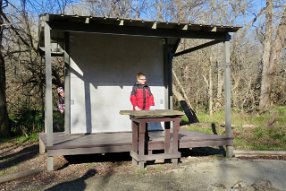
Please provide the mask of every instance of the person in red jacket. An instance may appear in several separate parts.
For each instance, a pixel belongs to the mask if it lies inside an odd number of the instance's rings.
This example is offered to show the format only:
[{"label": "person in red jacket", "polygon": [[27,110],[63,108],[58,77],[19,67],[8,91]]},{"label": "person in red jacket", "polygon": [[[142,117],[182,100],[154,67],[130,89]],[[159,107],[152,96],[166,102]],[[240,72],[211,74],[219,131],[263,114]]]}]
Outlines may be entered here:
[{"label": "person in red jacket", "polygon": [[133,86],[132,91],[130,96],[130,100],[133,107],[133,110],[150,110],[150,107],[155,105],[154,102],[154,98],[149,86],[148,86],[146,82],[146,78],[145,74],[141,73],[138,73],[136,77],[137,81]]}]

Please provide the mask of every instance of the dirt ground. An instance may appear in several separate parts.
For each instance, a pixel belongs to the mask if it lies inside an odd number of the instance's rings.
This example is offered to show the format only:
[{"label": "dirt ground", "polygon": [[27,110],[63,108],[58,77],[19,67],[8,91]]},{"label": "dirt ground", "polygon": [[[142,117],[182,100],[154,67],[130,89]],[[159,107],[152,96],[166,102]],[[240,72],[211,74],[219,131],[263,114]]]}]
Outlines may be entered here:
[{"label": "dirt ground", "polygon": [[0,183],[0,191],[17,190],[105,190],[152,190],[156,191],[165,190],[207,190],[211,191],[228,190],[250,190],[286,190],[286,183],[285,179],[286,169],[286,157],[267,157],[255,159],[246,157],[227,159],[222,156],[220,150],[205,148],[191,150],[183,150],[183,157],[179,165],[175,166],[170,163],[164,163],[157,162],[149,165],[143,170],[131,165],[131,160],[128,153],[99,155],[91,155],[56,157],[54,159],[54,163],[57,170],[50,172],[46,172],[46,156],[38,154],[38,143],[30,143],[19,145],[15,145],[11,143],[0,145],[0,181],[18,174],[31,171],[36,169],[38,172],[31,175]]}]

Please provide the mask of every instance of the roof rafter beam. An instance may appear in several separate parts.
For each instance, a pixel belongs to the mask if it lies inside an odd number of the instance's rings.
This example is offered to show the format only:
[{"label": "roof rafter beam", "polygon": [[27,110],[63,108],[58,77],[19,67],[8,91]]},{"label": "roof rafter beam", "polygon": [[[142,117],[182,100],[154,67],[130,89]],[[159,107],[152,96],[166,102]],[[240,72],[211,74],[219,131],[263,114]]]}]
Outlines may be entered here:
[{"label": "roof rafter beam", "polygon": [[137,36],[161,37],[164,38],[172,37],[179,38],[188,38],[209,39],[224,40],[226,32],[216,32],[216,33],[205,31],[200,31],[182,30],[163,28],[152,29],[151,27],[147,28],[143,27],[128,26],[126,25],[122,26],[118,26],[106,24],[92,24],[88,25],[80,23],[74,23],[74,24],[62,22],[51,22],[50,25],[53,30],[72,31],[79,32],[93,32],[110,34]]},{"label": "roof rafter beam", "polygon": [[215,44],[217,44],[221,42],[223,42],[223,40],[214,40],[209,42],[208,42],[195,47],[189,48],[183,51],[181,51],[177,53],[175,53],[174,57],[175,57],[188,53],[201,49],[206,47],[211,46]]}]

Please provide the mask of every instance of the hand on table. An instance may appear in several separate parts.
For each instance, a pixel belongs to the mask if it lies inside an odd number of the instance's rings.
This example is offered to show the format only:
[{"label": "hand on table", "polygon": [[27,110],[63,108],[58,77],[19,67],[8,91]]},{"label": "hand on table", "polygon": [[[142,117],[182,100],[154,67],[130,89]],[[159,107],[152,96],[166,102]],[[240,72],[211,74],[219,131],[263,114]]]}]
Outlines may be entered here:
[{"label": "hand on table", "polygon": [[135,109],[136,111],[140,111],[141,109],[137,106],[135,106]]}]

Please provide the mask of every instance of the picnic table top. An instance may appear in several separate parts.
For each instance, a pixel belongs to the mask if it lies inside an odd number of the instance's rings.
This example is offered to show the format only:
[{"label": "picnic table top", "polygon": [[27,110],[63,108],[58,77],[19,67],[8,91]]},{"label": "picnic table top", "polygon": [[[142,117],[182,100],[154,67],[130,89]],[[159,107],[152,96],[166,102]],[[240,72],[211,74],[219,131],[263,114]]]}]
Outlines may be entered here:
[{"label": "picnic table top", "polygon": [[153,117],[151,118],[160,117],[168,117],[183,116],[184,114],[183,112],[176,110],[161,109],[157,109],[155,110],[142,110],[138,111],[130,110],[121,110],[119,113],[122,115],[128,115],[135,118],[142,118]]}]

